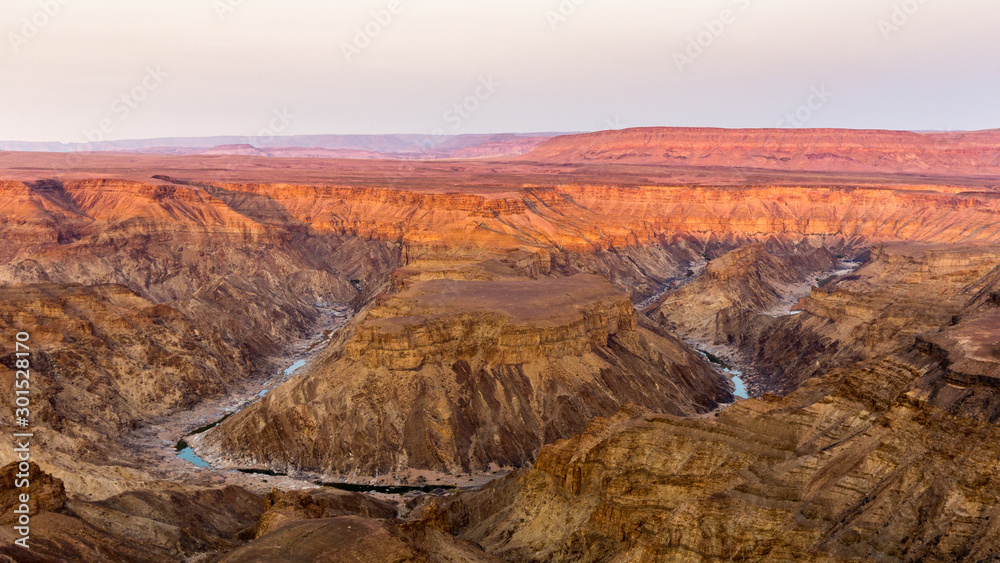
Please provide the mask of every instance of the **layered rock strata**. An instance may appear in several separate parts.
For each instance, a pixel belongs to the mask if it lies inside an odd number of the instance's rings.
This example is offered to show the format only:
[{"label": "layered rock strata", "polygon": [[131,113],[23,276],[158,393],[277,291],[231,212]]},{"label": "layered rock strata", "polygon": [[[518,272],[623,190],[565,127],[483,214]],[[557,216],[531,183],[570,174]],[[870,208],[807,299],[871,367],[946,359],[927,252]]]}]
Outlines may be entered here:
[{"label": "layered rock strata", "polygon": [[877,248],[866,266],[808,297],[799,332],[774,333],[775,325],[760,327],[776,344],[785,335],[827,333],[830,345],[800,359],[800,351],[790,350],[784,358],[793,374],[840,353],[858,354],[850,360],[825,366],[821,374],[800,384],[784,398],[770,395],[736,404],[710,418],[684,419],[628,409],[611,418],[593,421],[582,435],[544,447],[533,467],[427,510],[425,523],[480,544],[491,553],[508,559],[550,561],[767,559],[773,561],[985,561],[1000,557],[997,461],[1000,456],[1000,397],[994,383],[1000,371],[992,320],[997,310],[992,297],[1000,287],[997,252],[988,248],[946,248],[900,245]]},{"label": "layered rock strata", "polygon": [[712,343],[728,343],[728,338],[721,332],[720,321],[744,314],[761,314],[776,307],[800,285],[805,284],[818,273],[833,270],[838,264],[838,259],[824,247],[814,248],[809,245],[784,245],[773,242],[769,245],[763,243],[742,247],[709,262],[701,276],[678,290],[665,295],[648,315],[686,337]]},{"label": "layered rock strata", "polygon": [[[983,287],[990,287],[991,273],[1000,263],[1000,253],[993,247],[947,247],[905,244],[877,246],[872,252],[869,262],[851,274],[827,281],[821,289],[816,287],[795,306],[802,314],[774,317],[752,312],[734,312],[718,317],[716,341],[730,344],[767,376],[768,388],[781,393],[789,393],[810,377],[823,374],[835,368],[875,358],[913,343],[913,339],[922,334],[933,333],[960,321],[973,299],[988,304],[989,291],[982,295]],[[980,322],[979,326],[965,331],[983,335],[985,341],[993,331]],[[947,330],[940,336],[947,339]]]},{"label": "layered rock strata", "polygon": [[825,171],[880,171],[898,173],[945,173],[1000,174],[1000,131],[940,133],[920,133],[897,131],[828,129],[723,129],[701,128],[635,128],[556,137],[520,158],[524,160],[567,163],[594,162],[670,166],[708,166]]},{"label": "layered rock strata", "polygon": [[[263,499],[237,487],[211,490],[194,490],[176,486],[171,490],[147,490],[124,493],[99,502],[74,500],[67,496],[63,483],[32,463],[29,495],[32,499],[29,549],[14,545],[15,532],[5,515],[1,520],[4,524],[0,530],[0,558],[9,561],[43,562],[72,561],[170,562],[228,551],[252,538],[252,529],[264,510]],[[16,505],[6,491],[24,492],[13,487],[13,476],[17,471],[15,463],[0,469],[0,490],[6,493],[0,500],[0,512],[9,516]]]},{"label": "layered rock strata", "polygon": [[[543,448],[535,467],[444,504],[446,529],[506,559],[548,561],[633,561],[766,559],[772,561],[927,560],[985,561],[1000,555],[997,529],[999,482],[996,471],[998,426],[952,415],[913,394],[920,381],[942,377],[939,369],[920,355],[895,356],[812,381],[788,397],[745,401],[710,420],[627,414],[595,422],[580,436]],[[432,511],[429,526],[442,519]]]},{"label": "layered rock strata", "polygon": [[540,280],[448,281],[416,282],[358,319],[342,354],[331,354],[304,376],[278,389],[262,401],[226,421],[196,442],[205,457],[240,466],[261,466],[275,469],[370,475],[401,472],[409,468],[458,473],[529,464],[542,444],[579,432],[590,418],[615,412],[624,405],[633,403],[661,412],[697,415],[731,399],[729,383],[682,343],[638,319],[628,297],[595,275]]}]

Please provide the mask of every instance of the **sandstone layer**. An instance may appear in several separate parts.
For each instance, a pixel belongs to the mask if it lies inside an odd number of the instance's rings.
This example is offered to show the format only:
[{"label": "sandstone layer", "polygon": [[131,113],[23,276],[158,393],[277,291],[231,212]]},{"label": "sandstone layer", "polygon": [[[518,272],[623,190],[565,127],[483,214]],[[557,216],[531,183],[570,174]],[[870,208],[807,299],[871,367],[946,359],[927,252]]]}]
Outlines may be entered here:
[{"label": "sandstone layer", "polygon": [[[39,447],[39,533],[50,538],[45,558],[172,560],[228,551],[233,560],[265,559],[299,544],[309,548],[307,558],[355,557],[550,560],[988,560],[997,557],[997,337],[999,205],[993,133],[933,136],[868,132],[690,132],[657,130],[556,139],[523,159],[403,162],[213,155],[191,156],[0,154],[0,328],[9,333],[29,327],[33,334]],[[201,490],[156,481],[159,474],[133,458],[126,435],[276,368],[267,359],[314,326],[326,306],[349,305],[360,313],[305,372],[192,443],[212,462],[229,466],[405,478],[412,467],[464,473],[535,464],[484,489],[439,502],[414,523],[394,522],[382,503],[328,493],[278,494],[266,500],[241,489]],[[708,414],[731,398],[730,384],[671,332],[671,327],[740,350],[776,393]],[[866,263],[855,272],[816,285],[789,316],[771,311],[789,285],[807,283],[840,255]],[[632,304],[663,294],[652,322]],[[14,357],[4,351],[0,381],[12,386]],[[210,524],[191,522],[208,505]]]},{"label": "sandstone layer", "polygon": [[663,297],[649,314],[654,319],[666,325],[683,336],[713,343],[729,343],[720,333],[720,320],[750,313],[762,314],[779,305],[799,285],[807,282],[818,273],[833,270],[838,264],[838,259],[824,247],[816,248],[809,245],[785,245],[774,242],[770,244],[761,243],[742,247],[709,262],[704,272],[698,279]]},{"label": "sandstone layer", "polygon": [[436,280],[417,282],[358,317],[342,354],[332,354],[312,368],[307,375],[281,387],[253,407],[235,415],[194,442],[207,458],[240,465],[280,470],[370,475],[405,472],[407,468],[457,473],[528,465],[542,444],[578,433],[591,417],[611,414],[628,403],[675,414],[700,414],[731,398],[728,382],[679,341],[638,318],[627,295],[616,291],[603,277],[582,274],[567,278],[474,281]]},{"label": "sandstone layer", "polygon": [[[896,349],[900,342],[911,343],[913,338],[929,332],[936,333],[961,320],[970,300],[989,301],[980,294],[991,282],[990,274],[1000,263],[1000,252],[994,247],[943,247],[907,244],[888,244],[873,248],[869,261],[853,273],[829,280],[821,288],[813,287],[809,295],[794,306],[802,314],[774,317],[754,312],[731,311],[717,317],[715,341],[741,350],[741,356],[767,375],[768,388],[783,393],[791,392],[810,377],[824,374],[834,368],[872,359]],[[990,331],[979,328],[969,329],[986,340]]]},{"label": "sandstone layer", "polygon": [[[472,162],[463,164],[419,163],[391,168],[340,161],[260,165],[238,158],[225,164],[229,179],[218,174],[218,165],[192,159],[150,160],[137,156],[80,155],[70,168],[50,169],[44,179],[4,181],[0,186],[3,196],[0,280],[9,287],[36,286],[47,292],[89,292],[93,286],[113,285],[133,293],[137,307],[161,312],[171,329],[202,339],[166,356],[158,339],[142,343],[143,322],[130,321],[128,330],[100,325],[121,323],[110,314],[93,314],[78,306],[66,321],[40,315],[7,320],[12,330],[28,319],[58,340],[66,373],[41,374],[39,387],[74,399],[53,403],[42,423],[60,429],[47,451],[74,467],[67,459],[110,459],[129,467],[125,451],[112,452],[122,431],[220,393],[228,384],[272,368],[262,360],[314,323],[322,306],[337,302],[359,306],[386,290],[433,279],[558,278],[582,272],[600,273],[637,300],[649,297],[697,263],[753,242],[808,243],[841,254],[884,241],[912,240],[936,243],[990,243],[998,237],[1000,196],[979,181],[958,178],[938,183],[901,183],[898,178],[856,178],[851,185],[823,185],[821,176],[779,176],[770,184],[713,185],[719,174],[684,185],[656,185],[671,181],[666,172],[615,168],[601,184],[587,169],[566,169],[565,182],[553,186],[551,165]],[[539,441],[580,429],[585,418],[617,407],[618,401],[602,401],[601,409],[531,418],[528,446],[502,446],[504,462],[529,460]],[[65,470],[50,468],[77,490],[103,495],[119,492],[117,472]],[[107,334],[121,334],[134,348],[112,368],[124,370],[78,392],[97,372],[72,368],[102,364],[110,374],[106,347],[92,343]],[[41,174],[46,155],[30,155],[23,167],[4,169],[8,178]],[[402,433],[404,416],[375,411],[361,420],[396,419],[388,434]],[[739,345],[759,333],[730,329],[717,333]],[[33,292],[11,294],[10,309],[30,309]],[[505,404],[485,427],[491,429],[517,409]],[[288,178],[297,182],[234,182],[234,177]],[[452,379],[459,355],[437,367]],[[422,451],[448,450],[453,445],[428,447],[435,439],[421,438]],[[190,370],[180,388],[168,385],[178,371]],[[399,457],[372,464],[384,471],[398,466]],[[60,431],[73,420],[87,421],[77,430]],[[329,466],[329,460],[309,459],[305,467]],[[0,162],[21,163],[20,155],[5,155]],[[342,396],[342,416],[355,411]],[[787,378],[789,390],[805,376]],[[283,458],[272,461],[284,467],[296,465]],[[466,456],[480,466],[484,454]],[[594,401],[575,397],[572,405]],[[357,404],[377,403],[374,395]],[[653,393],[662,406],[665,394]],[[775,373],[786,369],[772,361]],[[94,323],[94,330],[74,324]]]},{"label": "sandstone layer", "polygon": [[986,561],[1000,556],[998,520],[998,399],[996,379],[1000,372],[993,330],[981,330],[995,312],[998,254],[987,249],[881,248],[867,266],[837,284],[847,301],[840,309],[854,320],[805,321],[814,326],[845,327],[844,347],[867,351],[867,355],[838,367],[830,367],[783,398],[772,395],[739,403],[711,418],[687,419],[629,411],[591,423],[582,435],[543,448],[534,467],[430,509],[426,523],[483,545],[487,551],[508,559],[557,561],[660,560],[708,561],[741,559],[783,561],[897,560],[902,561]]},{"label": "sandstone layer", "polygon": [[[8,335],[25,330],[31,334],[33,377],[40,462],[77,492],[102,498],[156,479],[124,442],[131,430],[226,393],[234,386],[276,369],[267,359],[292,340],[312,329],[324,308],[337,303],[358,306],[388,286],[390,272],[400,258],[396,243],[312,234],[295,225],[248,217],[199,190],[184,186],[165,186],[122,181],[89,180],[72,183],[3,184],[5,198],[0,270],[0,326]],[[15,357],[12,349],[0,354],[0,378],[13,386]],[[10,448],[4,449],[0,461],[11,461]]]},{"label": "sandstone layer", "polygon": [[521,158],[554,162],[609,161],[620,163],[655,165],[686,165],[806,170],[917,172],[955,172],[996,175],[1000,170],[1000,130],[965,133],[918,133],[898,131],[819,129],[722,129],[700,128],[637,128],[554,138]]}]

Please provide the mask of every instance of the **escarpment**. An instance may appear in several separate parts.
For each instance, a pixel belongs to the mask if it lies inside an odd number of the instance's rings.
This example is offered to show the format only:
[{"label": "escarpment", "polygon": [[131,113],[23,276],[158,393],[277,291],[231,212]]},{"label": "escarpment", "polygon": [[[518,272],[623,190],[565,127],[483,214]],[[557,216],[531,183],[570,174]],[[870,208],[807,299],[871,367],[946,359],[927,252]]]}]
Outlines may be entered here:
[{"label": "escarpment", "polygon": [[364,324],[355,330],[354,338],[347,344],[345,355],[373,369],[414,370],[426,364],[446,363],[457,358],[473,361],[473,369],[485,365],[515,365],[584,354],[594,347],[605,346],[612,335],[638,330],[636,316],[627,295],[616,292],[601,278],[589,275],[577,275],[564,280],[526,281],[517,280],[469,281],[436,280],[414,285],[410,290],[400,293],[369,314]]},{"label": "escarpment", "polygon": [[[57,417],[72,418],[63,405],[95,414],[106,407],[117,412],[97,435],[104,436],[225,391],[228,381],[242,380],[270,367],[260,361],[309,328],[325,304],[344,303],[360,306],[386,290],[402,292],[421,282],[494,281],[506,277],[558,279],[582,272],[599,273],[639,301],[697,276],[687,274],[693,265],[751,244],[769,245],[746,263],[758,280],[745,286],[735,277],[715,280],[718,307],[696,323],[701,334],[752,351],[776,346],[777,338],[750,343],[761,332],[744,328],[794,322],[764,315],[783,287],[829,265],[830,253],[849,254],[882,241],[909,239],[939,243],[995,241],[998,231],[996,194],[980,187],[866,184],[846,186],[754,185],[657,185],[578,181],[552,185],[519,164],[497,169],[511,175],[498,185],[465,175],[448,188],[425,173],[452,175],[424,163],[373,175],[363,167],[324,168],[325,181],[267,181],[221,181],[208,171],[166,169],[137,174],[102,156],[103,176],[4,182],[3,189],[11,204],[0,209],[0,229],[5,233],[0,281],[10,287],[41,284],[124,287],[151,306],[164,306],[180,315],[203,342],[168,356],[135,344],[136,354],[150,357],[125,369],[164,375],[147,379],[120,375],[88,389],[87,399],[53,405]],[[513,323],[474,307],[456,308],[450,316],[407,324],[405,310],[372,309],[370,326],[359,326],[334,372],[346,374],[330,386],[336,411],[360,421],[356,438],[340,438],[334,454],[302,454],[313,447],[294,445],[295,458],[267,458],[262,445],[247,446],[236,456],[253,464],[387,472],[410,464],[456,471],[496,463],[524,465],[543,442],[578,431],[587,419],[632,402],[678,414],[700,412],[728,398],[704,367],[671,368],[674,357],[684,366],[701,366],[684,351],[658,356],[646,350],[642,338],[679,351],[687,348],[609,307],[557,330]],[[788,390],[828,362],[806,353],[814,367],[793,376],[788,351],[757,353],[773,367],[779,389]],[[823,330],[775,327],[774,332],[825,354],[831,341]],[[204,344],[213,350],[196,383],[155,391],[178,372],[160,367],[204,363]],[[400,373],[409,386],[393,410],[383,409],[386,373]],[[67,340],[66,348],[89,365],[98,348],[83,338]],[[353,449],[356,442],[376,443],[382,452],[363,462]],[[433,403],[433,417],[409,417],[411,405]],[[161,409],[135,406],[159,395],[185,398],[163,402]],[[354,424],[333,419],[325,434],[340,436]],[[622,319],[619,327],[599,327],[593,323],[606,317]],[[671,314],[696,313],[691,303],[678,303]],[[315,401],[312,391],[280,407]],[[449,382],[464,379],[461,402]],[[694,303],[712,293],[687,290]],[[396,452],[403,442],[413,442],[413,454]],[[665,386],[658,377],[666,372],[679,384]],[[503,382],[479,394],[491,377]],[[560,367],[542,369],[550,355]],[[469,427],[493,428],[477,436]],[[325,420],[326,408],[308,417]],[[587,373],[579,382],[564,374]],[[290,436],[301,422],[288,423]],[[584,357],[583,368],[568,365]]]},{"label": "escarpment", "polygon": [[898,173],[950,172],[976,174],[998,174],[1000,132],[995,130],[969,133],[920,133],[896,131],[826,129],[724,129],[702,128],[636,128],[556,137],[518,158],[522,160],[568,163],[605,162],[667,166],[683,166],[688,165],[826,171],[882,171]]},{"label": "escarpment", "polygon": [[599,561],[625,558],[634,561],[764,559],[773,561],[926,560],[987,561],[1000,553],[996,530],[998,480],[996,470],[998,426],[953,415],[909,393],[922,380],[936,378],[934,362],[909,352],[819,378],[784,399],[768,398],[743,402],[708,420],[625,414],[609,420],[594,421],[584,434],[543,448],[535,467],[444,503],[448,530],[506,559]]},{"label": "escarpment", "polygon": [[368,312],[356,325],[343,353],[330,356],[306,375],[276,390],[262,401],[210,431],[197,444],[205,456],[229,464],[345,474],[356,472],[369,475],[404,472],[408,468],[460,473],[496,466],[522,466],[530,462],[542,444],[579,432],[591,417],[613,413],[631,403],[659,412],[696,415],[732,398],[727,381],[675,338],[638,319],[627,296],[596,275],[541,280],[433,281],[416,283]]},{"label": "escarpment", "polygon": [[592,421],[581,435],[543,447],[534,467],[431,508],[424,518],[492,552],[507,559],[600,561],[619,558],[637,561],[763,559],[775,561],[924,560],[984,561],[1000,556],[997,514],[1000,401],[995,382],[1000,373],[992,296],[996,290],[998,259],[995,249],[895,245],[877,248],[866,266],[816,289],[802,304],[806,312],[763,325],[755,337],[771,343],[770,354],[779,350],[781,339],[797,334],[821,344],[815,349],[785,349],[786,356],[768,356],[800,376],[819,362],[816,377],[797,384],[784,398],[771,395],[738,403],[707,419],[685,419],[626,410],[613,417]]},{"label": "escarpment", "polygon": [[761,314],[779,307],[788,295],[808,287],[810,278],[838,267],[838,260],[825,247],[815,248],[809,245],[784,245],[779,243],[761,244],[742,247],[709,262],[703,274],[694,281],[664,296],[650,313],[651,317],[669,326],[684,336],[712,343],[727,343],[728,338],[720,337],[720,321],[741,314]]},{"label": "escarpment", "polygon": [[[830,247],[905,240],[941,243],[989,241],[1000,237],[1000,193],[977,186],[915,185],[862,181],[855,185],[767,184],[720,186],[705,182],[682,185],[592,183],[580,182],[491,186],[459,184],[448,190],[418,182],[407,188],[408,174],[419,174],[419,170],[385,174],[381,185],[344,174],[321,183],[233,183],[155,175],[159,180],[50,180],[5,183],[4,192],[13,205],[0,214],[0,227],[12,241],[82,242],[99,237],[105,244],[120,245],[131,235],[179,240],[208,237],[229,242],[279,244],[311,235],[364,238],[402,244],[412,248],[450,248],[483,249],[557,248],[564,252],[589,253],[678,241],[685,237],[738,245],[777,237],[796,241],[804,239]],[[526,173],[511,167],[512,181]]]},{"label": "escarpment", "polygon": [[[227,343],[223,335],[166,305],[158,305],[119,285],[85,285],[44,284],[0,287],[0,330],[12,335],[22,331],[29,333],[31,413],[32,432],[37,436],[33,458],[42,461],[77,494],[108,496],[153,476],[123,442],[123,436],[139,424],[197,404],[206,397],[220,396],[250,371],[249,359]],[[17,357],[12,349],[0,356],[0,381],[14,390]],[[17,458],[8,435],[0,462],[11,462]]]},{"label": "escarpment", "polygon": [[[292,340],[312,330],[323,308],[334,304],[359,305],[384,289],[399,257],[398,244],[306,233],[290,228],[257,225],[204,192],[188,186],[167,186],[110,179],[4,185],[32,205],[4,207],[0,228],[25,236],[3,237],[0,267],[0,326],[12,334],[26,330],[37,345],[33,360],[39,434],[44,441],[40,457],[78,494],[101,498],[157,478],[133,454],[127,435],[143,425],[229,393],[234,388],[275,368],[268,358]],[[13,386],[13,352],[3,354],[3,376]]]},{"label": "escarpment", "polygon": [[[445,560],[790,560],[983,561],[998,557],[998,340],[1000,197],[988,160],[995,152],[991,134],[949,136],[936,156],[922,135],[826,132],[634,132],[556,140],[524,159],[397,163],[242,156],[177,158],[86,154],[72,170],[55,171],[51,156],[5,155],[0,194],[0,327],[9,333],[31,327],[41,469],[39,531],[54,539],[38,553],[58,558],[274,560],[295,546],[318,558],[338,554]],[[186,442],[217,469],[272,470],[279,487],[296,480],[458,483],[520,469],[479,490],[415,499],[407,508],[428,507],[415,521],[398,522],[389,503],[328,491],[277,491],[267,498],[239,489],[190,489],[162,477],[208,483],[246,474],[172,466],[134,446],[161,421],[283,367],[271,359],[311,332],[333,304],[355,309],[351,322],[333,337],[315,343],[309,365],[241,411]],[[758,398],[731,404],[733,383],[675,335],[727,349],[756,369],[742,376]],[[0,355],[0,384],[14,385],[14,356]]]},{"label": "escarpment", "polygon": [[[719,316],[714,342],[725,343],[742,352],[765,377],[767,388],[780,393],[789,393],[810,377],[821,375],[837,367],[871,359],[913,344],[915,338],[927,335],[928,341],[938,341],[931,335],[964,319],[972,301],[988,308],[988,300],[980,296],[1000,261],[1000,253],[992,247],[948,247],[904,244],[883,245],[874,249],[868,262],[856,270],[825,280],[821,288],[813,286],[807,295],[795,305],[796,314],[771,315],[752,312],[730,312]],[[987,320],[982,320],[968,331],[978,334],[992,333]]]}]

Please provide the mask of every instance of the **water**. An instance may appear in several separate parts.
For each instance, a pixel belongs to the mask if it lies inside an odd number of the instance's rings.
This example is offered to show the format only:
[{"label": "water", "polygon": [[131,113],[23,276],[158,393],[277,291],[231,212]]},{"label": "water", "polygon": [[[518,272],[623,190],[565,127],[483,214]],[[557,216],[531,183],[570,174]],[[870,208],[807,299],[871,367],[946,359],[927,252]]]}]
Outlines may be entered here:
[{"label": "water", "polygon": [[707,360],[716,365],[723,371],[731,377],[735,387],[734,395],[739,399],[749,399],[747,388],[742,378],[742,372],[734,369],[721,358],[705,350],[698,349],[698,351],[705,356]]},{"label": "water", "polygon": [[[185,461],[192,463],[198,467],[207,468],[212,469],[211,465],[206,462],[196,455],[192,448],[182,439],[178,442],[177,449],[179,458]],[[229,413],[219,421],[202,427],[196,430],[189,435],[199,434],[213,428],[234,413]],[[284,371],[284,375],[288,376],[305,365],[306,360],[298,360]],[[269,393],[270,389],[264,389],[258,393],[258,397],[264,397]]]},{"label": "water", "polygon": [[211,465],[206,462],[199,457],[190,446],[189,446],[179,451],[177,455],[181,459],[194,464],[195,465],[202,468],[211,468]]},{"label": "water", "polygon": [[450,490],[455,490],[454,486],[431,485],[413,486],[366,485],[342,483],[329,483],[316,480],[315,484],[325,487],[353,492],[368,493],[376,493],[398,495],[403,495],[412,492],[416,492],[431,493],[436,492],[443,493]]},{"label": "water", "polygon": [[749,397],[748,392],[741,373],[735,370],[726,370],[732,377],[735,387],[734,395],[740,399],[748,399]]}]

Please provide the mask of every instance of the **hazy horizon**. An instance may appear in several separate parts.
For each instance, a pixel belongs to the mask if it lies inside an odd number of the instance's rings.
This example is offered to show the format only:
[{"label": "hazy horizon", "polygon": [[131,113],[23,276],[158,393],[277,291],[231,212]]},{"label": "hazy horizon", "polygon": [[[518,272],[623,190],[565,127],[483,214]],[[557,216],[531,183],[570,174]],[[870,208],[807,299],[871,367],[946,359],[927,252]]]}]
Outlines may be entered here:
[{"label": "hazy horizon", "polygon": [[594,0],[486,0],[472,4],[455,0],[382,0],[330,6],[302,0],[179,0],[168,5],[147,0],[13,0],[1,20],[0,73],[7,87],[0,91],[0,140],[79,143],[91,140],[136,140],[185,137],[414,134],[439,135],[594,131],[632,127],[825,128],[946,131],[1000,129],[1000,111],[992,101],[1000,92],[1000,66],[987,57],[1000,46],[991,22],[1000,21],[1000,5],[983,0],[959,0],[948,4],[923,0],[847,0],[831,5],[779,0],[717,0],[698,2],[629,0],[613,3]]},{"label": "hazy horizon", "polygon": [[[263,147],[282,147],[281,140],[326,137],[426,137],[432,135],[417,133],[316,133],[297,135],[279,135],[260,143]],[[222,134],[218,135],[156,137],[109,139],[102,143],[117,143],[138,142],[195,140],[206,141],[214,139],[242,139],[255,140],[255,135],[233,135]],[[447,134],[446,138],[471,136],[515,135],[525,137],[536,135],[541,136],[552,136],[579,135],[604,131],[611,131],[612,129],[589,131],[501,131],[478,133],[467,133]],[[702,129],[754,130],[761,129],[777,129],[775,128],[735,128],[684,126],[638,126],[622,129],[683,129],[687,128]],[[971,130],[916,130],[898,129],[885,131],[906,132],[924,134],[947,133],[966,133],[997,130],[998,128]],[[0,139],[0,143],[53,144],[59,143],[69,146],[76,144],[101,144],[97,142],[92,143],[75,141],[68,142],[60,141],[27,141],[19,139]],[[880,130],[867,128],[801,128],[801,130],[817,129],[868,130]],[[181,143],[172,146],[190,148]]]}]

